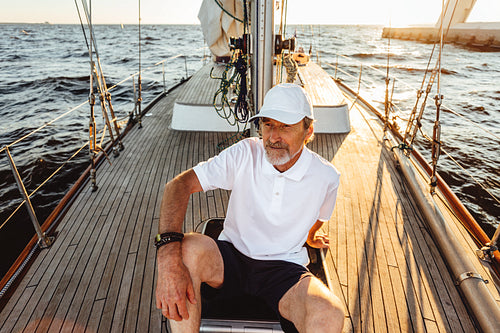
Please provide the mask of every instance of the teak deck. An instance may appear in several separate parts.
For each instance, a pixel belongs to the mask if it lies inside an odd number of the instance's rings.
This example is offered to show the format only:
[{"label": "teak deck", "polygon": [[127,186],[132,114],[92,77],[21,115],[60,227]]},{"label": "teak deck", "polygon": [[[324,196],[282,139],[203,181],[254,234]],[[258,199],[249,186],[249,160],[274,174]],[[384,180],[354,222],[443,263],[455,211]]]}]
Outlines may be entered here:
[{"label": "teak deck", "polygon": [[[120,156],[101,166],[97,173],[99,189],[93,193],[86,187],[78,197],[58,227],[57,239],[51,248],[41,251],[0,314],[0,332],[161,332],[161,313],[155,307],[155,250],[152,240],[157,231],[160,202],[164,184],[178,173],[218,153],[216,144],[232,134],[173,131],[169,129],[172,106],[177,95],[182,93],[180,88],[163,98],[143,120],[143,129],[134,128],[124,140],[125,149]],[[382,140],[382,132],[377,120],[354,107],[351,111],[352,131],[348,134],[318,134],[309,147],[331,161],[342,173],[337,205],[327,228],[331,238],[331,248],[326,254],[329,276],[333,290],[346,304],[345,332],[473,332],[477,330],[463,303],[400,175],[395,168],[390,151]],[[185,220],[184,231],[194,231],[203,219],[225,216],[229,192],[218,190],[192,195]]]}]

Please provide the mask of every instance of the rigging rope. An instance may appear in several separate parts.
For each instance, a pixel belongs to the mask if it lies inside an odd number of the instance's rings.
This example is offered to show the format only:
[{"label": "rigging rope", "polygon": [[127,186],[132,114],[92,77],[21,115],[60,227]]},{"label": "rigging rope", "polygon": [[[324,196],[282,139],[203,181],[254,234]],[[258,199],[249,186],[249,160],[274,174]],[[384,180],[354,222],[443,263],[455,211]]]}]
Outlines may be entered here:
[{"label": "rigging rope", "polygon": [[142,74],[141,65],[141,13],[140,8],[141,10],[141,5],[140,0],[139,1],[138,22],[138,35],[139,41],[138,39],[139,45],[138,44],[139,60],[139,74],[137,79],[138,89],[138,94],[136,102],[137,109],[136,107],[137,112],[136,117],[139,124],[138,127],[142,129],[142,112],[141,108],[142,104],[141,105],[142,99],[142,79],[141,72]]},{"label": "rigging rope", "polygon": [[[286,32],[287,4],[287,0],[281,0],[280,11],[280,23],[279,28],[278,35],[285,36]],[[283,67],[285,67],[284,60],[284,50],[282,50],[281,53],[276,55],[276,64],[275,68],[276,72],[275,76],[277,81],[276,84],[283,82]]]},{"label": "rigging rope", "polygon": [[218,0],[214,0],[217,5],[221,8],[221,10],[232,18],[241,23],[245,22],[244,21],[234,16],[232,13],[228,12]]},{"label": "rigging rope", "polygon": [[[431,75],[427,86],[425,98],[421,105],[419,115],[415,121],[415,118],[419,100],[423,93],[423,89],[431,60],[432,60],[437,43],[434,44],[422,82],[420,90],[417,91],[417,97],[415,105],[411,112],[404,136],[404,140],[407,141],[410,132],[413,131],[410,137],[409,144],[412,145],[419,127],[421,126],[420,121],[424,112],[428,95],[430,92],[436,76],[439,72],[438,83],[438,94],[440,100],[439,105],[442,106],[442,97],[440,94],[440,89],[441,57],[443,46],[443,42],[449,31],[451,24],[451,18],[446,29],[446,33],[444,33],[443,25],[444,13],[448,10],[449,1],[444,7],[444,2],[442,2],[442,10],[440,26],[440,44],[439,55]],[[458,2],[455,3],[452,13],[455,13]]]},{"label": "rigging rope", "polygon": [[441,88],[442,54],[444,37],[443,24],[444,17],[445,13],[445,7],[444,0],[442,0],[442,14],[440,28],[440,43],[438,61],[437,86],[437,95],[435,96],[436,114],[433,130],[432,153],[432,173],[430,181],[430,191],[434,192],[435,188],[437,185],[437,166],[441,151],[441,133],[440,114],[443,97],[441,93]]},{"label": "rigging rope", "polygon": [[[391,39],[389,34],[388,40],[387,51],[387,56],[386,75],[385,82],[386,86],[385,91],[385,100],[384,105],[385,111],[384,128],[384,132],[388,129],[389,123],[388,125],[389,119],[389,114],[392,103],[392,97],[390,103],[389,98],[389,87],[390,79],[389,75],[390,55],[390,43]],[[389,23],[389,29],[391,26],[391,20]],[[393,88],[394,86],[394,80],[393,82]]]}]

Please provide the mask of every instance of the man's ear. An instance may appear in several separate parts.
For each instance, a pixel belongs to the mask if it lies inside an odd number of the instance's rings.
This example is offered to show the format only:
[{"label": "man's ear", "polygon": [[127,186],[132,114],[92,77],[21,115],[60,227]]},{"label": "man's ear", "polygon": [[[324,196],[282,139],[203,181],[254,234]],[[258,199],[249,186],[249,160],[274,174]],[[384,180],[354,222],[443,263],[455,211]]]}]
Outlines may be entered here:
[{"label": "man's ear", "polygon": [[312,136],[314,132],[313,128],[313,124],[311,124],[307,130],[305,139],[306,141],[310,139]]}]

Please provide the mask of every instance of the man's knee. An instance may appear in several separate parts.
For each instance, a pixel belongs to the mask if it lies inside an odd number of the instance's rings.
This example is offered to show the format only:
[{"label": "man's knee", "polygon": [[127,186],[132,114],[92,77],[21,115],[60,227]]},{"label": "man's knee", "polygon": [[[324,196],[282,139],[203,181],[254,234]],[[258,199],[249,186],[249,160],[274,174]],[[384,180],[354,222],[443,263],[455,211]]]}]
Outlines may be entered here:
[{"label": "man's knee", "polygon": [[328,291],[324,291],[322,295],[316,295],[306,299],[306,318],[316,318],[316,320],[320,320],[326,322],[343,322],[344,318],[344,308],[342,303],[338,297],[334,295],[331,291],[327,290]]},{"label": "man's knee", "polygon": [[292,321],[300,332],[341,332],[344,321],[344,308],[341,300],[330,291],[321,281],[316,278],[309,278],[301,281],[286,294],[280,302],[280,311],[284,317]]},{"label": "man's knee", "polygon": [[182,255],[183,261],[192,276],[200,278],[200,282],[206,282],[210,280],[218,280],[224,276],[219,272],[223,267],[222,257],[214,240],[209,237],[208,236],[196,233],[186,234],[182,242]]}]

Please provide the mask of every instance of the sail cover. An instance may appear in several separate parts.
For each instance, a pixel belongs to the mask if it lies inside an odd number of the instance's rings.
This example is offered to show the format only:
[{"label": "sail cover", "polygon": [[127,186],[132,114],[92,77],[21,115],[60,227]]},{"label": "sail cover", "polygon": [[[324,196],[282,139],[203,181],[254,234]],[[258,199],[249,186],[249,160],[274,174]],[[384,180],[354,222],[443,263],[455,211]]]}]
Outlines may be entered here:
[{"label": "sail cover", "polygon": [[241,0],[203,0],[198,16],[200,21],[205,41],[208,45],[213,55],[221,57],[230,55],[230,50],[228,45],[229,41],[229,37],[239,37],[243,35],[243,23],[236,20],[225,12],[224,10],[228,12],[233,16],[243,21],[243,5]]}]

